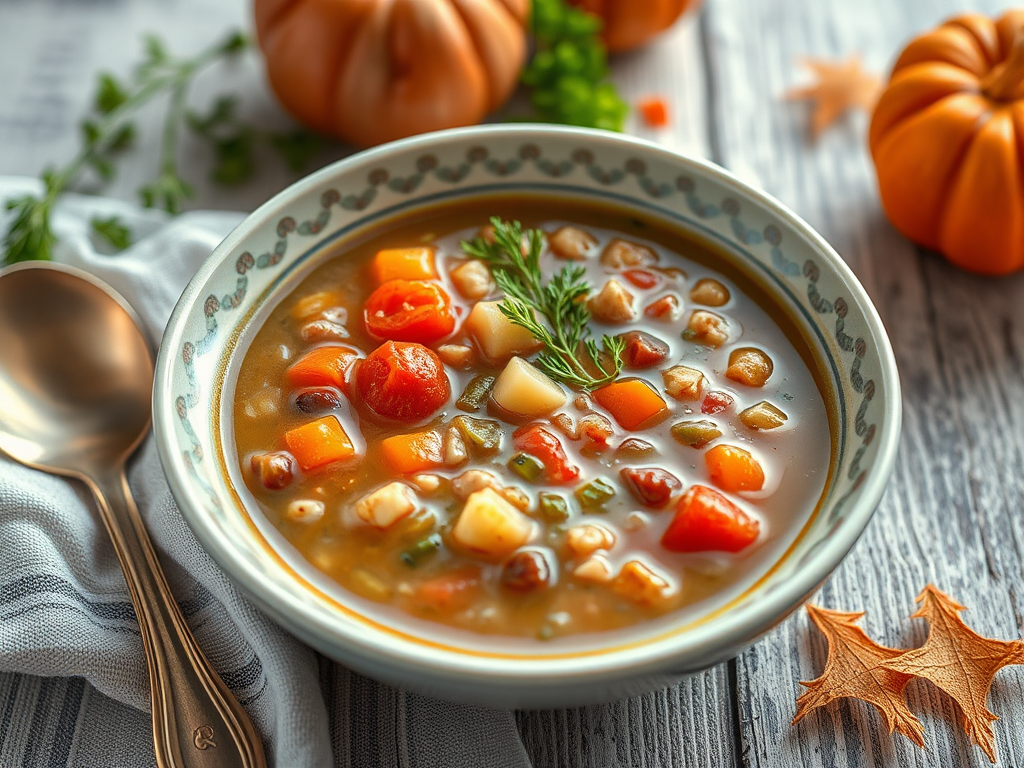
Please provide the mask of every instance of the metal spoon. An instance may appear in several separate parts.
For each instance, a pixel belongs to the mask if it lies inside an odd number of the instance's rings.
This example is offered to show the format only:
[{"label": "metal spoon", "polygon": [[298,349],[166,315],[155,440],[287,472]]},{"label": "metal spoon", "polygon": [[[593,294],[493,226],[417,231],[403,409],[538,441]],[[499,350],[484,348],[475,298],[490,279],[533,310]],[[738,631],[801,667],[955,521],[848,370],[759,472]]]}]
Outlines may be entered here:
[{"label": "metal spoon", "polygon": [[262,745],[248,717],[201,652],[175,602],[126,481],[125,463],[150,429],[153,357],[134,312],[109,286],[79,270],[55,264],[34,262],[0,269],[0,450],[30,467],[83,481],[93,492],[122,567],[137,616],[149,669],[156,759],[158,768],[266,768]]}]

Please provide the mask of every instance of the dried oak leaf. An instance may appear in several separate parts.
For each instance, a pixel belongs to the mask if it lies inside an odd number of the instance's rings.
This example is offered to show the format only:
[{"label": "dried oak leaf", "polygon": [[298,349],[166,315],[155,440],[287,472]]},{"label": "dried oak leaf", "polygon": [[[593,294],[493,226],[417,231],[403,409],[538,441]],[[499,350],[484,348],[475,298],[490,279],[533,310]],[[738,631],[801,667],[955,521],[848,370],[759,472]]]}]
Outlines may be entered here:
[{"label": "dried oak leaf", "polygon": [[856,623],[865,613],[832,611],[809,604],[805,607],[812,620],[826,637],[828,644],[828,655],[825,668],[821,676],[813,681],[799,683],[809,689],[797,699],[797,709],[792,722],[796,723],[808,713],[837,699],[849,697],[862,699],[876,707],[882,716],[890,733],[897,730],[920,747],[924,746],[922,725],[910,711],[904,697],[904,689],[911,678],[909,674],[888,668],[882,664],[903,655],[902,651],[876,644]]},{"label": "dried oak leaf", "polygon": [[785,99],[813,101],[814,105],[811,120],[811,135],[815,139],[844,113],[853,108],[872,109],[880,93],[882,80],[876,75],[864,71],[859,56],[854,56],[844,62],[833,62],[825,60],[808,58],[800,62],[817,76],[818,82],[810,86],[794,89],[785,94]]},{"label": "dried oak leaf", "polygon": [[884,668],[898,674],[911,675],[929,680],[955,700],[961,709],[964,730],[971,739],[980,746],[991,762],[995,762],[994,734],[991,723],[998,718],[986,706],[987,695],[996,672],[1004,666],[1024,663],[1024,644],[1021,640],[1003,641],[982,637],[966,626],[958,613],[966,608],[929,583],[915,600],[922,605],[911,617],[927,619],[930,633],[922,646],[883,661]]}]

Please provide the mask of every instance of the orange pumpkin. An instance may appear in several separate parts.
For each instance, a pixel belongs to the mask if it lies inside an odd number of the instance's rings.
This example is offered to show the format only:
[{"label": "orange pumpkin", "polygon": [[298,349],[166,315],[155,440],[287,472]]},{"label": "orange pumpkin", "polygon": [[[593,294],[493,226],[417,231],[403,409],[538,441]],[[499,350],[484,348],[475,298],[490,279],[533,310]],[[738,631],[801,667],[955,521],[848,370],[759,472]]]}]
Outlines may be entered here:
[{"label": "orange pumpkin", "polygon": [[530,0],[255,0],[255,17],[258,40],[265,57],[268,80],[283,105],[297,120],[314,129],[362,147],[428,131],[474,124],[505,101],[517,83],[526,55],[525,25]]},{"label": "orange pumpkin", "polygon": [[614,52],[624,51],[641,46],[651,38],[670,27],[688,8],[699,6],[699,0],[571,0],[575,5],[600,17],[604,23],[602,36],[609,51]]},{"label": "orange pumpkin", "polygon": [[911,42],[899,57],[890,81],[875,108],[870,129],[870,147],[876,168],[883,207],[892,223],[910,239],[944,254],[951,262],[967,270],[994,275],[1009,273],[1024,267],[1024,8],[1007,12],[996,21],[974,13],[957,17]]}]

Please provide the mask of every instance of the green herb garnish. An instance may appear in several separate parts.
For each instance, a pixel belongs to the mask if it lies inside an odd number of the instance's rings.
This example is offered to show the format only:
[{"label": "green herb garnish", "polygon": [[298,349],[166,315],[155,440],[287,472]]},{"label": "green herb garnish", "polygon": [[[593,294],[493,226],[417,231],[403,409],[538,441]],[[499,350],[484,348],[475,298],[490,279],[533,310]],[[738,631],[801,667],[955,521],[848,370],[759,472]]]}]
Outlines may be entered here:
[{"label": "green herb garnish", "polygon": [[[569,384],[589,389],[597,388],[615,380],[622,368],[621,356],[626,343],[620,338],[603,335],[600,346],[589,335],[590,314],[584,300],[590,290],[583,266],[565,266],[544,284],[540,263],[543,241],[542,231],[533,229],[524,232],[519,221],[506,222],[497,217],[491,217],[495,240],[490,242],[481,237],[461,243],[465,253],[488,263],[498,286],[505,294],[500,306],[501,312],[513,323],[526,329],[546,347],[536,359],[537,366],[549,376]],[[521,253],[524,234],[528,245],[527,254]],[[547,321],[547,326],[537,319],[538,313]]]},{"label": "green herb garnish", "polygon": [[543,121],[620,131],[630,109],[609,79],[606,47],[599,36],[603,23],[599,17],[574,7],[566,0],[533,0],[531,23],[536,52],[522,74],[522,82],[533,89],[530,98],[537,116]]}]

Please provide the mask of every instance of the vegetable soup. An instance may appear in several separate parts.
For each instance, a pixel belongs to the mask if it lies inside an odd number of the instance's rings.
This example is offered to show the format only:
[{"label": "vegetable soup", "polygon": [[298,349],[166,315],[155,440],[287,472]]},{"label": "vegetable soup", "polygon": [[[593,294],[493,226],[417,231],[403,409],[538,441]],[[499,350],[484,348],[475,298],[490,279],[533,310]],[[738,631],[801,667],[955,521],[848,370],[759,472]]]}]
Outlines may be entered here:
[{"label": "vegetable soup", "polygon": [[242,474],[267,517],[310,563],[353,593],[423,618],[481,633],[547,638],[626,626],[690,606],[766,571],[804,526],[825,488],[831,453],[829,417],[806,347],[785,317],[774,321],[760,290],[727,269],[724,258],[704,244],[611,209],[529,197],[496,197],[395,221],[317,267],[270,315],[244,357],[235,393],[234,428]]}]

